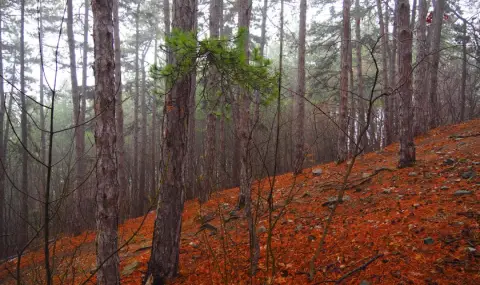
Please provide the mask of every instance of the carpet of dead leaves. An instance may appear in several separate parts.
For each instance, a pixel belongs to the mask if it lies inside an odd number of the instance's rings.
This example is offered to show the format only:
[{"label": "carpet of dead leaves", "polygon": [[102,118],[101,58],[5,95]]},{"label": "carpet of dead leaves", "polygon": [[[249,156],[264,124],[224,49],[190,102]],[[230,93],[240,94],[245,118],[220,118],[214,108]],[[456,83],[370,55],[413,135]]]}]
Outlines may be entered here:
[{"label": "carpet of dead leaves", "polygon": [[[257,228],[261,245],[261,254],[258,273],[253,277],[249,276],[249,251],[246,221],[243,213],[234,211],[238,188],[214,193],[212,199],[201,207],[196,201],[186,201],[182,230],[179,275],[174,284],[322,284],[336,281],[376,256],[380,256],[362,270],[357,271],[344,280],[343,284],[480,284],[480,119],[466,123],[438,128],[416,139],[417,163],[412,168],[396,169],[398,144],[393,144],[380,151],[360,156],[351,175],[345,201],[338,208],[324,247],[316,263],[317,273],[312,283],[308,281],[308,263],[320,240],[325,222],[330,210],[328,201],[335,197],[347,165],[330,163],[304,170],[303,174],[295,178],[289,173],[277,177],[274,195],[275,202],[273,216],[278,221],[273,231],[272,240],[276,272],[274,280],[266,270],[267,207],[266,198],[270,180],[265,179],[254,184],[253,195],[257,216]],[[95,267],[95,237],[93,232],[87,232],[79,236],[61,238],[51,245],[56,257],[54,261],[56,284],[82,284],[92,274]],[[154,216],[152,212],[145,216],[126,221],[119,229],[121,245],[136,232],[131,242],[120,250],[122,284],[139,284],[149,258]],[[40,251],[27,253],[21,260],[22,277],[25,284],[43,284],[43,255]],[[0,283],[13,284],[17,258],[0,265]],[[322,169],[321,175],[313,176],[312,169]],[[94,276],[85,284],[95,284]]]}]

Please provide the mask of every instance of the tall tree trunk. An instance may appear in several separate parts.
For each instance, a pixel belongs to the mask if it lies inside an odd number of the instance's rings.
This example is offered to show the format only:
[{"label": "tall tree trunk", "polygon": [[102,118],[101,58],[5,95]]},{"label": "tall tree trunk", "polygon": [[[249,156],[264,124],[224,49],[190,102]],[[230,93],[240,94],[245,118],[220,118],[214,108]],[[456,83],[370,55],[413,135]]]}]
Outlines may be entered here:
[{"label": "tall tree trunk", "polygon": [[[383,12],[381,4],[381,0],[377,0],[377,9],[379,17],[379,21],[381,37],[382,46],[381,50],[382,62],[382,94],[388,94],[389,83],[388,79],[388,59],[387,55],[388,47],[388,26],[385,25],[384,20]],[[393,131],[392,104],[392,94],[384,97],[384,103],[385,125],[385,144],[387,145],[393,142],[392,135]],[[389,10],[385,9],[387,14]],[[393,78],[390,79],[393,81]]]},{"label": "tall tree trunk", "polygon": [[400,97],[400,104],[399,123],[400,127],[399,138],[400,139],[399,168],[412,166],[415,161],[415,152],[413,128],[412,88],[412,33],[410,25],[410,6],[408,0],[398,0],[398,22],[399,28],[398,32],[399,52],[399,61],[400,85],[399,89]]},{"label": "tall tree trunk", "polygon": [[430,78],[429,92],[430,106],[431,111],[429,124],[430,128],[435,128],[439,123],[440,107],[438,104],[438,96],[437,92],[438,76],[438,71],[440,59],[440,47],[442,24],[444,15],[445,5],[445,0],[436,0],[435,9],[434,7],[433,23],[432,21],[433,29],[432,40],[429,54],[431,55]]},{"label": "tall tree trunk", "polygon": [[295,125],[294,130],[295,150],[294,174],[301,174],[305,153],[304,145],[305,143],[304,131],[305,111],[305,94],[306,90],[305,75],[306,33],[306,18],[307,4],[306,0],[300,0],[300,7],[299,30],[298,56],[297,57],[298,61],[297,82],[297,90],[295,98],[295,117],[294,121]]},{"label": "tall tree trunk", "polygon": [[463,24],[462,45],[462,68],[461,81],[460,102],[460,109],[459,120],[460,122],[465,120],[465,110],[466,92],[467,70],[467,65],[468,61],[467,56],[467,33],[466,22],[465,20]]},{"label": "tall tree trunk", "polygon": [[[154,80],[153,90],[152,109],[151,137],[150,149],[151,155],[150,183],[150,193],[151,197],[155,197],[156,189],[156,181],[157,183],[156,174],[156,166],[157,144],[157,120],[158,98],[157,98],[160,86],[159,87],[159,82],[157,77],[155,77]],[[154,66],[158,66],[158,42],[160,35],[159,31],[159,27],[156,16],[155,21],[155,29],[154,52]],[[156,6],[159,7],[159,2],[156,2]]]},{"label": "tall tree trunk", "polygon": [[117,176],[116,155],[116,143],[115,105],[116,101],[114,71],[114,48],[113,33],[114,27],[113,18],[113,0],[92,0],[93,28],[95,66],[95,112],[96,116],[95,139],[97,158],[96,174],[97,178],[97,191],[96,200],[97,204],[96,221],[97,239],[96,237],[97,253],[96,261],[99,268],[97,275],[97,283],[101,285],[115,285],[120,283],[118,248],[118,202],[119,192]]},{"label": "tall tree trunk", "polygon": [[349,88],[348,83],[348,73],[350,69],[349,65],[348,54],[350,50],[350,10],[351,4],[350,0],[343,0],[343,21],[342,30],[341,53],[341,61],[340,84],[340,100],[338,122],[339,130],[338,130],[337,153],[337,161],[342,162],[346,160],[347,156],[347,142],[348,122],[347,117],[348,95]]},{"label": "tall tree trunk", "polygon": [[138,113],[139,109],[140,87],[139,63],[140,43],[140,33],[139,29],[140,13],[140,9],[141,1],[138,1],[135,14],[135,61],[134,65],[135,71],[135,80],[134,84],[135,88],[134,101],[134,119],[133,124],[134,134],[133,141],[134,139],[133,148],[133,170],[131,171],[132,175],[132,187],[131,189],[132,201],[135,206],[130,208],[132,209],[131,215],[136,216],[141,215],[140,209],[141,207],[141,198],[139,184],[139,124],[138,126],[139,119],[139,115]]},{"label": "tall tree trunk", "polygon": [[3,61],[3,43],[2,39],[3,23],[3,5],[0,5],[0,77],[1,75],[0,82],[0,135],[0,188],[0,253],[1,251],[0,258],[2,258],[7,254],[3,254],[6,252],[6,230],[5,223],[6,225],[5,204],[5,175],[4,171],[6,164],[4,157],[2,155],[4,151],[3,137],[4,135],[4,124],[5,102],[4,82]]},{"label": "tall tree trunk", "polygon": [[427,54],[426,22],[427,12],[428,12],[426,0],[419,0],[419,19],[416,34],[416,66],[414,71],[415,73],[414,96],[415,102],[415,118],[414,129],[416,135],[424,134],[427,130],[428,123],[427,118],[428,111],[427,104],[427,96],[425,86],[425,76],[427,73],[427,64],[426,60]]},{"label": "tall tree trunk", "polygon": [[[417,0],[413,0],[412,10],[412,14],[411,18],[410,27],[412,30],[413,31],[415,24],[416,16],[417,4]],[[420,1],[422,0],[418,0]]]},{"label": "tall tree trunk", "polygon": [[[195,118],[196,110],[196,73],[194,68],[191,75],[190,89],[189,102],[188,132],[187,145],[187,153],[185,169],[185,186],[189,191],[191,195],[189,198],[198,197],[197,188],[197,171],[196,138],[196,116]],[[197,6],[193,8],[194,30],[198,29],[197,28]],[[195,1],[195,5],[197,5],[196,0],[192,0]],[[188,1],[193,1],[191,0],[185,0]]]},{"label": "tall tree trunk", "polygon": [[76,234],[80,233],[81,228],[79,224],[81,220],[80,200],[82,196],[81,184],[84,174],[83,156],[84,154],[84,132],[80,132],[84,129],[79,127],[81,123],[80,118],[80,98],[77,78],[76,65],[75,42],[73,28],[73,0],[69,0],[67,3],[67,33],[69,50],[70,68],[71,91],[72,95],[73,113],[72,118],[75,129],[74,133],[75,141],[76,166],[75,177],[75,181],[74,185],[75,189],[73,197],[74,214],[73,219],[73,230]]},{"label": "tall tree trunk", "polygon": [[137,208],[138,214],[136,215],[142,215],[145,210],[145,202],[147,199],[146,194],[147,184],[146,167],[148,159],[147,156],[147,147],[148,143],[147,130],[147,117],[146,94],[146,80],[145,59],[149,49],[150,44],[148,44],[143,52],[140,65],[141,72],[142,76],[141,81],[141,93],[140,102],[141,114],[140,139],[140,145],[139,178],[139,187],[138,191],[139,193],[138,210]]},{"label": "tall tree trunk", "polygon": [[[363,129],[366,124],[365,112],[364,89],[363,75],[362,66],[362,51],[361,28],[361,22],[360,5],[359,0],[356,0],[355,5],[356,12],[355,13],[355,27],[356,49],[356,65],[357,63],[356,71],[357,81],[358,79],[357,92],[359,100],[358,120],[359,129]],[[363,151],[367,146],[368,142],[366,134],[361,138],[360,144]]]},{"label": "tall tree trunk", "polygon": [[25,35],[24,37],[25,29],[25,0],[21,0],[21,14],[20,47],[20,93],[22,111],[21,112],[21,141],[23,146],[22,151],[22,173],[21,188],[24,194],[21,194],[21,225],[18,246],[22,247],[26,245],[28,240],[28,222],[29,218],[28,201],[29,186],[28,165],[28,153],[27,149],[28,145],[27,134],[28,134],[27,125],[28,125],[27,118],[27,105],[25,91]]},{"label": "tall tree trunk", "polygon": [[[205,145],[205,154],[204,158],[205,166],[205,173],[203,189],[200,195],[200,201],[205,203],[208,199],[210,194],[215,187],[216,182],[215,175],[215,160],[216,140],[215,142],[216,134],[216,114],[215,114],[217,107],[219,88],[218,89],[219,73],[213,65],[209,71],[209,76],[207,79],[207,126],[204,147]],[[218,39],[220,34],[220,13],[222,13],[221,6],[221,0],[212,0],[210,3],[210,9],[209,30],[211,39]]]},{"label": "tall tree trunk", "polygon": [[[121,44],[119,28],[120,23],[119,16],[119,0],[114,0],[113,5],[114,39],[114,45],[115,53],[114,57],[115,61],[115,86],[116,104],[115,108],[117,140],[116,142],[117,164],[117,168],[119,188],[119,213],[122,220],[124,219],[128,212],[128,205],[127,201],[129,201],[127,194],[128,192],[128,184],[125,161],[125,150],[124,127],[123,106],[122,91],[123,91],[121,71]],[[90,0],[86,0],[87,3]]]},{"label": "tall tree trunk", "polygon": [[[162,170],[164,173],[159,193],[153,237],[151,254],[146,275],[143,282],[151,284],[165,284],[166,279],[176,277],[178,268],[180,237],[185,188],[183,175],[185,158],[187,151],[187,140],[190,105],[189,99],[192,94],[192,73],[186,73],[176,80],[173,84],[171,91],[167,93],[165,104],[167,110],[166,115],[166,124],[164,134],[164,159],[166,167]],[[174,0],[174,14],[172,27],[184,32],[194,32],[195,26],[196,0]],[[174,56],[174,66],[178,60],[183,60]]]}]

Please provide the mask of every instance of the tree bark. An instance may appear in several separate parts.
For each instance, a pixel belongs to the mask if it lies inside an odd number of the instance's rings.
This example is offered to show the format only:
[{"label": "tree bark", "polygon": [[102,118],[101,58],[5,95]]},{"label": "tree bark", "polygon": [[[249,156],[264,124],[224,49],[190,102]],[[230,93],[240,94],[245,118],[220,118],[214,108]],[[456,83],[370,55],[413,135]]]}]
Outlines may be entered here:
[{"label": "tree bark", "polygon": [[128,212],[127,200],[128,202],[128,184],[125,161],[125,149],[124,128],[123,105],[122,93],[123,89],[122,83],[121,60],[121,42],[119,28],[120,23],[119,16],[119,0],[114,0],[113,5],[114,39],[114,45],[115,53],[114,57],[115,63],[115,91],[116,101],[115,112],[117,140],[116,142],[117,162],[119,190],[119,212],[121,220],[124,219]]},{"label": "tree bark", "polygon": [[28,199],[29,187],[28,164],[28,152],[26,148],[28,147],[27,110],[27,105],[25,91],[25,30],[25,0],[21,0],[21,19],[20,42],[20,84],[21,114],[21,141],[23,146],[22,151],[22,158],[21,162],[22,168],[22,176],[21,188],[24,194],[21,194],[21,209],[20,213],[22,217],[21,227],[19,237],[19,242],[18,244],[21,248],[27,244],[28,240],[28,229],[29,231],[28,222],[29,218]]},{"label": "tree bark", "polygon": [[350,69],[348,57],[350,42],[350,10],[351,4],[350,0],[343,0],[343,21],[342,30],[341,55],[340,91],[340,100],[338,120],[338,124],[339,128],[338,132],[337,149],[337,162],[342,162],[346,160],[347,156],[347,142],[348,122],[347,117],[348,95],[349,88],[348,83],[348,74]]},{"label": "tree bark", "polygon": [[75,129],[74,133],[75,141],[75,148],[76,166],[74,187],[75,189],[73,197],[74,214],[73,219],[73,230],[75,234],[80,233],[81,209],[80,210],[81,205],[80,201],[82,196],[81,184],[84,176],[84,165],[83,161],[84,149],[84,133],[82,132],[84,129],[81,125],[82,123],[80,119],[81,115],[80,97],[76,70],[77,66],[76,63],[75,42],[73,28],[73,0],[69,0],[67,3],[67,31],[70,65],[70,75],[73,110],[72,118]]},{"label": "tree bark", "polygon": [[398,32],[399,52],[399,71],[401,80],[400,81],[399,91],[400,95],[400,105],[399,122],[400,128],[399,137],[400,141],[399,168],[412,166],[415,161],[415,152],[413,128],[412,88],[412,34],[410,26],[410,6],[408,0],[399,0],[398,5],[398,22],[399,28]]},{"label": "tree bark", "polygon": [[147,147],[148,143],[147,130],[147,117],[146,94],[146,79],[145,60],[150,44],[148,44],[142,54],[140,66],[142,76],[141,81],[141,92],[140,103],[141,115],[140,138],[140,145],[139,178],[139,187],[138,191],[139,195],[138,208],[138,215],[143,215],[145,210],[145,202],[147,199],[146,192],[147,194],[147,171],[146,169],[147,161],[150,160],[147,156]]},{"label": "tree bark", "polygon": [[438,71],[440,59],[440,45],[442,25],[445,7],[445,0],[436,0],[436,4],[434,10],[433,20],[432,24],[434,28],[433,27],[432,41],[429,54],[431,55],[430,78],[429,92],[430,106],[430,119],[429,124],[430,128],[434,128],[438,126],[440,118],[440,112],[438,102],[437,86],[438,82]]},{"label": "tree bark", "polygon": [[300,0],[299,34],[298,51],[297,91],[295,98],[295,120],[294,118],[295,125],[294,129],[295,149],[294,173],[299,175],[302,171],[302,166],[304,161],[305,151],[304,147],[305,141],[304,131],[305,111],[305,99],[306,85],[305,74],[306,34],[306,18],[307,4],[306,0]]},{"label": "tree bark", "polygon": [[4,257],[6,250],[6,236],[6,226],[5,228],[6,220],[4,203],[5,197],[5,175],[4,170],[6,166],[5,160],[3,156],[4,148],[3,140],[4,134],[4,124],[5,102],[4,82],[3,77],[4,77],[3,66],[3,49],[2,32],[3,24],[2,26],[3,16],[3,4],[0,7],[0,77],[0,118],[0,157],[1,161],[0,174],[0,253],[1,251],[0,258]]},{"label": "tree bark", "polygon": [[139,184],[139,128],[138,124],[139,120],[139,106],[140,90],[139,59],[140,47],[139,31],[140,11],[141,1],[138,1],[135,14],[135,61],[134,65],[135,71],[135,79],[134,86],[135,90],[134,99],[134,116],[133,127],[134,131],[133,156],[133,170],[131,171],[132,175],[132,185],[131,189],[132,201],[135,206],[131,208],[132,212],[131,213],[132,216],[137,216],[142,214],[139,210],[141,207],[141,198]]},{"label": "tree bark", "polygon": [[[155,220],[151,254],[147,272],[143,282],[155,285],[160,284],[165,284],[166,280],[175,277],[178,269],[180,237],[185,188],[183,171],[187,150],[187,140],[190,106],[189,100],[192,95],[192,73],[187,73],[180,76],[173,85],[171,91],[167,93],[165,104],[166,110],[166,122],[164,134],[164,160],[166,166],[163,170],[162,181],[160,188]],[[174,8],[173,27],[184,32],[194,32],[195,26],[196,0],[174,0]],[[174,56],[174,66],[177,60],[184,60]]]},{"label": "tree bark", "polygon": [[427,73],[427,64],[426,60],[427,54],[426,22],[427,12],[428,12],[426,0],[419,0],[419,19],[416,34],[416,57],[415,78],[414,90],[415,106],[415,125],[414,129],[416,135],[424,134],[427,130],[428,123],[427,118],[428,111],[427,104],[427,96],[425,86],[425,76]]},{"label": "tree bark", "polygon": [[[357,92],[359,100],[358,121],[360,130],[363,129],[366,124],[365,112],[366,108],[365,105],[364,90],[364,86],[362,64],[362,51],[361,28],[361,22],[360,5],[359,0],[356,0],[355,5],[356,9],[355,20],[355,27],[356,49],[356,63],[357,65],[356,70],[356,74],[358,82],[357,88]],[[368,144],[367,135],[365,134],[360,141],[361,147],[364,151]]]},{"label": "tree bark", "polygon": [[460,102],[460,108],[459,121],[461,122],[465,120],[465,110],[466,92],[467,70],[467,65],[468,61],[467,56],[467,31],[466,24],[465,20],[463,24],[462,45],[462,68],[461,81]]},{"label": "tree bark", "polygon": [[120,284],[118,245],[118,208],[119,186],[117,178],[116,153],[116,138],[115,107],[116,103],[114,69],[114,48],[113,35],[114,31],[113,14],[113,0],[92,0],[95,70],[95,113],[97,117],[95,129],[95,139],[97,158],[96,174],[97,178],[97,191],[96,200],[97,204],[96,217],[96,225],[97,235],[96,239],[97,249],[96,261],[99,268],[97,275],[97,283],[103,285]]}]

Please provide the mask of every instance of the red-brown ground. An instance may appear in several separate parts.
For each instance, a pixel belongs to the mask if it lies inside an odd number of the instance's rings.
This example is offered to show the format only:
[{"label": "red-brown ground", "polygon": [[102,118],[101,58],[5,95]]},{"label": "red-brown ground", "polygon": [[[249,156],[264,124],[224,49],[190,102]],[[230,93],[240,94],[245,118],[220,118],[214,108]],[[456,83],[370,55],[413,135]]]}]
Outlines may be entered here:
[{"label": "red-brown ground", "polygon": [[[365,284],[480,284],[480,119],[461,124],[443,127],[431,131],[428,135],[416,139],[418,161],[414,167],[398,170],[396,166],[398,144],[390,145],[382,151],[361,156],[357,161],[349,181],[354,185],[345,193],[350,199],[339,206],[322,252],[316,262],[317,271],[314,282],[308,283],[308,263],[320,240],[329,208],[321,205],[335,194],[347,166],[330,163],[318,166],[324,172],[315,178],[311,169],[305,169],[303,175],[294,180],[291,173],[277,177],[275,189],[276,217],[284,204],[286,209],[274,229],[272,241],[276,264],[275,284],[321,284],[337,280],[379,254],[383,255],[361,270],[346,278],[343,284],[358,284],[363,281],[370,282]],[[249,284],[264,284],[272,281],[271,274],[266,272],[266,233],[262,233],[263,227],[268,228],[265,197],[268,191],[268,180],[264,179],[254,185],[254,201],[257,207],[261,254],[258,273],[251,280],[248,274],[249,260],[246,220],[242,217],[225,222],[235,205],[238,188],[216,192],[210,201],[200,209],[196,201],[187,201],[184,211],[180,258],[180,275],[173,284]],[[88,232],[80,236],[63,238],[55,243],[55,283],[82,284],[95,268],[94,232]],[[149,257],[154,215],[150,213],[136,236],[120,252],[122,276],[122,284],[139,284]],[[27,284],[43,284],[42,251],[26,253],[21,262],[23,281]],[[143,217],[129,220],[120,227],[122,244],[140,225]],[[16,260],[0,265],[0,280],[7,284],[15,282],[8,270],[15,272]],[[217,228],[216,235],[207,229],[199,232],[201,216],[211,216],[210,224]],[[459,189],[473,192],[462,196],[453,195]],[[472,171],[475,175],[469,178],[468,171]],[[259,192],[263,198],[257,204]],[[470,136],[460,139],[454,135]],[[378,171],[381,167],[393,170]],[[289,204],[288,197],[294,197]],[[95,283],[94,277],[89,284]],[[367,177],[376,174],[366,181]]]}]

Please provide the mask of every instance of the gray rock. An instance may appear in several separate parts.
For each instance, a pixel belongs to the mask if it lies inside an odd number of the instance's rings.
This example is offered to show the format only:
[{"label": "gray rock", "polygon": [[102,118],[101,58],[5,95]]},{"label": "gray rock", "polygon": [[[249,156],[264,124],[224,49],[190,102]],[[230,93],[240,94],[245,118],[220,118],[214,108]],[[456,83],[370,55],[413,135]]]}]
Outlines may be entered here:
[{"label": "gray rock", "polygon": [[408,176],[413,177],[418,175],[417,172],[410,172],[408,175]]},{"label": "gray rock", "polygon": [[433,238],[429,237],[428,237],[424,239],[424,244],[429,245],[433,244],[434,242]]},{"label": "gray rock", "polygon": [[441,186],[440,189],[440,190],[444,190],[444,191],[449,189],[449,187],[444,185],[445,186]]},{"label": "gray rock", "polygon": [[140,264],[138,261],[135,261],[125,266],[121,273],[122,276],[127,276],[134,272],[135,270]]},{"label": "gray rock", "polygon": [[324,171],[320,168],[317,168],[312,170],[312,174],[315,176],[320,176],[323,172]]},{"label": "gray rock", "polygon": [[455,162],[455,160],[451,158],[446,158],[448,159],[445,159],[443,163],[445,164],[443,165],[453,165]]},{"label": "gray rock", "polygon": [[303,225],[302,224],[298,224],[295,229],[295,232],[301,231],[303,229]]},{"label": "gray rock", "polygon": [[257,234],[261,234],[267,232],[267,230],[265,226],[261,226],[257,228]]},{"label": "gray rock", "polygon": [[373,174],[366,172],[364,173],[362,173],[362,178],[367,178],[371,176]]},{"label": "gray rock", "polygon": [[454,196],[460,196],[473,194],[473,191],[466,190],[462,189],[463,190],[457,190],[454,194]]},{"label": "gray rock", "polygon": [[360,283],[360,285],[370,285],[371,283],[365,280],[362,280]]},{"label": "gray rock", "polygon": [[391,193],[391,189],[390,188],[387,188],[383,189],[382,193],[386,194],[390,194]]},{"label": "gray rock", "polygon": [[464,172],[461,174],[461,176],[464,180],[465,179],[469,179],[475,177],[476,175],[475,171],[471,170]]}]

